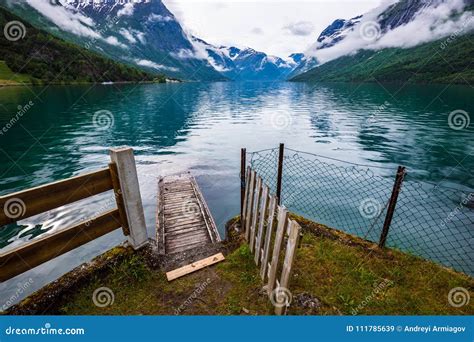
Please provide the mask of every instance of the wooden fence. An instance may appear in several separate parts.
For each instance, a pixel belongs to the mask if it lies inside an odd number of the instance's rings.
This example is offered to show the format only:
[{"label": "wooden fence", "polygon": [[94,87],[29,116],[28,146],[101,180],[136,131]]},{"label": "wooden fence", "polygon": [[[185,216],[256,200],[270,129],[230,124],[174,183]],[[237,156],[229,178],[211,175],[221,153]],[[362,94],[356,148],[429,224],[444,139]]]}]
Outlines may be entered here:
[{"label": "wooden fence", "polygon": [[11,224],[30,217],[110,190],[114,191],[117,208],[106,212],[89,220],[44,236],[7,251],[0,254],[0,281],[5,281],[121,227],[125,236],[128,236],[130,244],[135,248],[139,248],[147,242],[147,235],[134,158],[132,149],[125,148],[110,150],[111,162],[108,168],[22,191],[0,197],[0,229],[5,229],[4,225]]},{"label": "wooden fence", "polygon": [[[245,192],[241,220],[241,224],[245,232],[245,236],[251,251],[254,255],[255,262],[260,268],[260,274],[263,281],[267,281],[266,290],[275,307],[275,312],[278,316],[285,312],[291,301],[291,294],[288,289],[291,272],[301,231],[299,224],[293,220],[289,219],[289,213],[285,207],[278,205],[278,197],[270,194],[269,187],[263,183],[262,178],[257,175],[255,171],[248,167],[246,173]],[[285,237],[287,237],[286,248],[282,250]],[[283,257],[283,265],[280,264]],[[279,281],[277,278],[280,273]]]}]

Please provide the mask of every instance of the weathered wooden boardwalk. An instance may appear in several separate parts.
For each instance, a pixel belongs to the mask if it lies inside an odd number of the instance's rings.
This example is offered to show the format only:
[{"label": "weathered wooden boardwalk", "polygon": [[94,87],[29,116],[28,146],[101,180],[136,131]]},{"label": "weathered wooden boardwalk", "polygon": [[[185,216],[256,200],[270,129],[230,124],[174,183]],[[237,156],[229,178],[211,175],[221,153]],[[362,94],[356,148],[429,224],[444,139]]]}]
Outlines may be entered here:
[{"label": "weathered wooden boardwalk", "polygon": [[214,221],[198,186],[193,176],[188,173],[178,175],[168,176],[161,178],[158,183],[157,237],[160,254],[172,254],[195,248],[206,244],[219,242],[220,238]]}]

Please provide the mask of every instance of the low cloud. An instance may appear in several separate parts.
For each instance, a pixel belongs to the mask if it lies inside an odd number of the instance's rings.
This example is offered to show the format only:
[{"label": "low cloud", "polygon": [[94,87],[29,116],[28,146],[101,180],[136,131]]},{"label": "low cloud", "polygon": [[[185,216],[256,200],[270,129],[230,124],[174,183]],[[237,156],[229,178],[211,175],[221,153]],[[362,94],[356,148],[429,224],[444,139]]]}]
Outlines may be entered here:
[{"label": "low cloud", "polygon": [[179,69],[172,67],[167,66],[153,62],[153,61],[142,59],[135,59],[134,61],[137,65],[151,68],[159,70],[165,70],[177,72]]},{"label": "low cloud", "polygon": [[133,15],[134,11],[134,3],[130,3],[132,2],[124,4],[123,8],[118,11],[117,14],[118,17],[125,16],[129,16]]},{"label": "low cloud", "polygon": [[307,36],[312,35],[315,29],[314,25],[312,23],[308,21],[301,21],[297,22],[291,23],[282,28],[288,33],[297,36]]},{"label": "low cloud", "polygon": [[62,6],[56,6],[51,4],[50,1],[26,0],[26,3],[50,20],[60,28],[65,31],[67,31],[79,36],[88,37],[96,39],[101,38],[100,34],[97,33],[94,28],[95,24],[93,20],[85,16],[78,12],[71,11]]},{"label": "low cloud", "polygon": [[111,45],[123,48],[128,48],[125,44],[120,43],[118,39],[112,36],[104,37],[99,34],[94,21],[90,18],[84,15],[73,8],[67,8],[63,6],[54,5],[54,2],[33,0],[25,0],[25,2],[48,19],[62,30],[80,36],[90,38],[93,40],[101,40]]},{"label": "low cloud", "polygon": [[169,16],[158,15],[153,13],[151,14],[150,14],[147,20],[147,21],[152,22],[166,22],[173,21],[174,19],[173,17]]},{"label": "low cloud", "polygon": [[[383,34],[377,23],[377,19],[380,14],[392,4],[397,1],[388,0],[384,2],[381,6],[366,14],[362,18],[359,24],[355,25],[352,30],[348,32],[345,38],[332,47],[320,49],[321,43],[314,44],[306,53],[307,56],[316,58],[320,64],[336,59],[345,55],[349,55],[354,54],[361,50],[378,50],[386,48],[408,48],[432,41],[438,40],[448,36],[454,33],[458,34],[468,32],[474,29],[473,12],[467,12],[461,15],[454,15],[462,10],[465,5],[463,0],[451,0],[442,2],[436,5],[430,6],[421,10],[412,21],[387,32]],[[369,33],[370,37],[366,37]]]},{"label": "low cloud", "polygon": [[129,30],[122,28],[119,31],[120,34],[131,43],[133,44],[137,43],[137,40]]},{"label": "low cloud", "polygon": [[119,42],[117,38],[113,36],[108,36],[110,37],[104,38],[104,41],[111,45],[112,45],[126,49],[127,47],[126,45]]},{"label": "low cloud", "polygon": [[135,44],[139,42],[143,44],[147,43],[146,42],[144,33],[137,30],[121,28],[119,32],[127,41],[133,44]]}]

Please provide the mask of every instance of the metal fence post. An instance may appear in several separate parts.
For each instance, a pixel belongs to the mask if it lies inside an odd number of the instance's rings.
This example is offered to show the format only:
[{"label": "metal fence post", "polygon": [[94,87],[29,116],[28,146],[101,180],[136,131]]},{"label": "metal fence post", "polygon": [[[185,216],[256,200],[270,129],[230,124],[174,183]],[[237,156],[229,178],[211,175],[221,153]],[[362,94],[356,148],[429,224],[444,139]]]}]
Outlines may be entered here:
[{"label": "metal fence post", "polygon": [[277,186],[276,193],[278,204],[281,204],[281,200],[282,180],[283,165],[284,151],[284,144],[280,142],[279,149],[278,169],[277,180]]},{"label": "metal fence post", "polygon": [[384,247],[386,242],[389,230],[397,202],[398,198],[405,175],[405,167],[399,165],[397,172],[392,192],[388,208],[387,207],[387,212],[379,242],[379,247],[382,248]]},{"label": "metal fence post", "polygon": [[245,195],[246,175],[246,148],[242,148],[241,151],[241,165],[240,172],[241,186],[240,184],[241,192],[241,208],[240,212],[241,218],[242,220],[243,214],[243,208]]}]

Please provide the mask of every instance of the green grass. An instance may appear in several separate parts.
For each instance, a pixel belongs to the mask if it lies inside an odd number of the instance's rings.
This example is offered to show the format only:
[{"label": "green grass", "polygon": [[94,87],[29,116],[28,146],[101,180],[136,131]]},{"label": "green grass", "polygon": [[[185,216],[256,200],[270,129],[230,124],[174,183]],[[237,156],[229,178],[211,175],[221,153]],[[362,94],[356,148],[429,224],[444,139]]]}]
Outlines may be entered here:
[{"label": "green grass", "polygon": [[474,71],[471,62],[474,51],[474,33],[450,39],[452,40],[443,39],[406,49],[394,48],[372,51],[363,50],[352,56],[344,56],[315,68],[293,78],[292,81],[353,82],[368,82],[433,83],[453,83],[468,84],[474,82]]},{"label": "green grass", "polygon": [[10,84],[15,85],[13,84],[31,83],[31,78],[33,78],[29,75],[21,74],[17,74],[12,71],[6,64],[5,61],[0,61],[0,85]]},{"label": "green grass", "polygon": [[[126,259],[123,263],[111,270],[105,278],[96,278],[77,292],[59,311],[64,314],[83,315],[127,315],[142,314],[149,315],[200,314],[223,315],[238,314],[242,312],[242,308],[248,309],[252,313],[269,314],[272,308],[266,297],[258,294],[261,284],[250,253],[247,246],[242,246],[226,258],[225,262],[188,275],[169,283],[164,272],[150,270],[146,265],[145,261],[136,256]],[[92,299],[94,291],[101,287],[108,287],[114,292],[114,304],[102,308],[95,305]],[[188,299],[195,295],[197,299],[192,300],[187,304]]]},{"label": "green grass", "polygon": [[[297,252],[292,279],[289,287],[295,299],[288,314],[310,314],[325,315],[329,314],[390,315],[453,315],[474,313],[474,304],[472,300],[469,304],[459,308],[452,307],[448,301],[448,293],[452,288],[463,287],[473,294],[474,282],[472,278],[425,260],[393,250],[381,251],[371,244],[354,237],[297,217],[304,231],[300,247]],[[58,312],[66,314],[104,314],[108,315],[157,314],[176,314],[179,307],[179,314],[231,315],[248,314],[266,315],[273,313],[273,307],[262,289],[263,285],[257,268],[247,245],[242,245],[225,257],[223,262],[168,283],[162,271],[149,269],[142,257],[132,255],[110,270],[106,276],[98,277],[79,289]],[[92,298],[95,289],[106,286],[114,292],[115,299],[112,305],[102,308],[94,305]],[[312,298],[319,304],[314,307],[307,307],[299,298]]]},{"label": "green grass", "polygon": [[[325,304],[319,314],[339,312],[343,314],[380,315],[407,315],[472,314],[474,310],[473,302],[458,309],[448,304],[448,293],[452,288],[462,287],[472,291],[474,287],[474,280],[469,277],[420,258],[392,250],[382,252],[369,245],[353,245],[344,238],[333,240],[310,233],[305,233],[297,257],[291,288],[294,293],[306,292],[319,299]],[[315,224],[308,221],[300,221],[305,228],[313,229]],[[298,310],[294,313],[304,313],[304,310]]]}]

